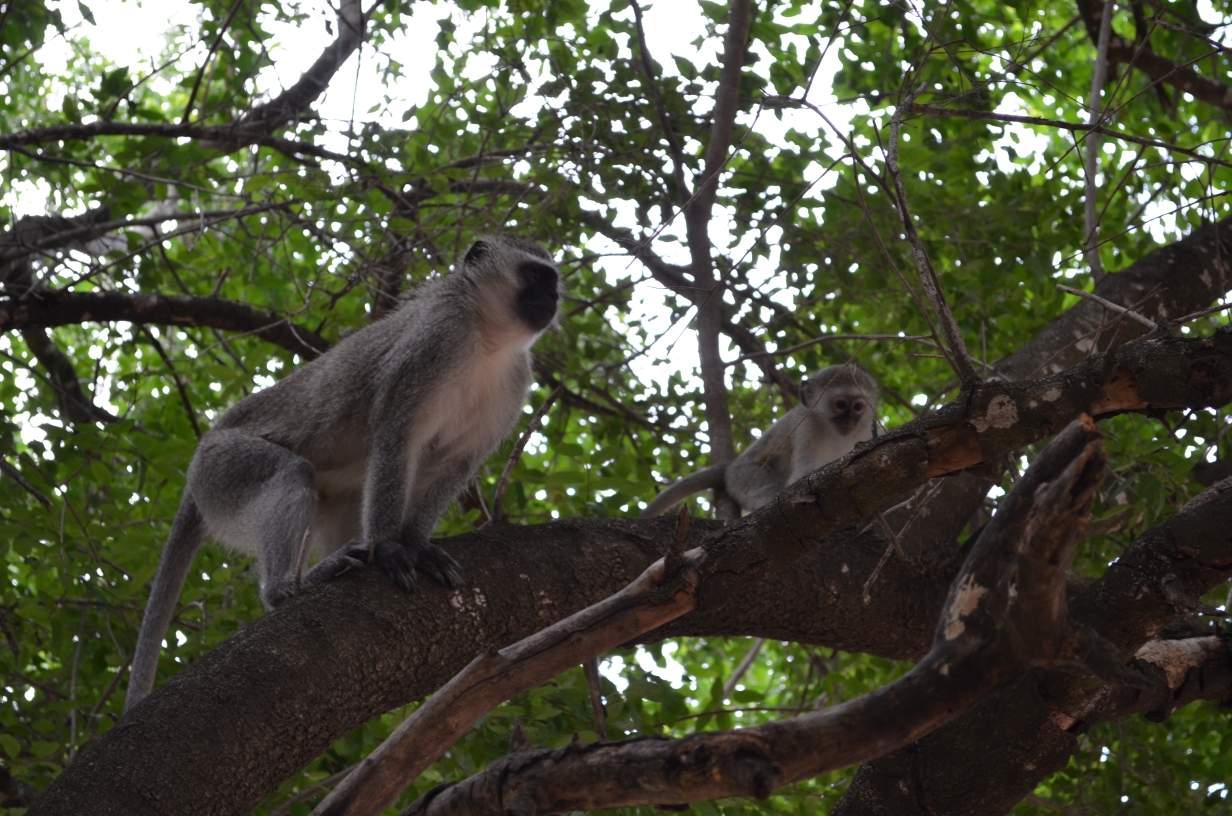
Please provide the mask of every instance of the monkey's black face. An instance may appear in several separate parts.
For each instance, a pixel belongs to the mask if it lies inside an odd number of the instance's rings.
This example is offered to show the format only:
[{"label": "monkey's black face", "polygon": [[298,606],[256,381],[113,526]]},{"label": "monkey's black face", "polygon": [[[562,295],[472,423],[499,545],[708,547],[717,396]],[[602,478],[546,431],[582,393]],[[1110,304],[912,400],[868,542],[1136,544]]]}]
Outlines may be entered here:
[{"label": "monkey's black face", "polygon": [[557,270],[547,264],[527,260],[518,267],[518,274],[522,282],[522,288],[517,297],[516,307],[518,318],[536,331],[544,330],[556,316],[558,297],[559,299]]},{"label": "monkey's black face", "polygon": [[832,410],[831,415],[835,425],[842,435],[847,435],[859,426],[864,415],[868,408],[867,400],[863,397],[858,395],[839,395],[834,397],[831,403]]}]

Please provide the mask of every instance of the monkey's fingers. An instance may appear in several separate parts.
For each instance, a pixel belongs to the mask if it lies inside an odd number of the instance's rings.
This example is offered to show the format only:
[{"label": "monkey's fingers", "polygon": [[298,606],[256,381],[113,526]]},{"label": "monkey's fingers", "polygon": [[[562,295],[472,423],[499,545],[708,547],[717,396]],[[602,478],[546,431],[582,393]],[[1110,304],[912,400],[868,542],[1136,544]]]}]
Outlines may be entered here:
[{"label": "monkey's fingers", "polygon": [[394,584],[407,592],[414,592],[418,584],[418,578],[416,572],[416,560],[410,549],[398,543],[376,541],[373,560],[378,568],[390,577]]},{"label": "monkey's fingers", "polygon": [[441,585],[451,589],[459,588],[462,584],[456,561],[441,548],[433,544],[429,544],[419,549],[417,555],[416,566],[419,571],[425,574]]}]

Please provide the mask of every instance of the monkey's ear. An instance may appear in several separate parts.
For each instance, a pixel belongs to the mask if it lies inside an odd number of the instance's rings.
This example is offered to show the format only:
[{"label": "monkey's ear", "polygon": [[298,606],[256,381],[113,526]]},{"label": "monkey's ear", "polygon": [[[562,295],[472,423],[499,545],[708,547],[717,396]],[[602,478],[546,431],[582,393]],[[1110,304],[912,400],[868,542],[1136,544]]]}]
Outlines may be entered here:
[{"label": "monkey's ear", "polygon": [[468,250],[464,258],[464,264],[469,265],[475,264],[483,260],[490,252],[490,247],[489,243],[483,240],[476,240]]},{"label": "monkey's ear", "polygon": [[799,398],[802,405],[809,406],[809,401],[808,395],[809,389],[809,378],[804,378],[801,382],[798,393]]}]

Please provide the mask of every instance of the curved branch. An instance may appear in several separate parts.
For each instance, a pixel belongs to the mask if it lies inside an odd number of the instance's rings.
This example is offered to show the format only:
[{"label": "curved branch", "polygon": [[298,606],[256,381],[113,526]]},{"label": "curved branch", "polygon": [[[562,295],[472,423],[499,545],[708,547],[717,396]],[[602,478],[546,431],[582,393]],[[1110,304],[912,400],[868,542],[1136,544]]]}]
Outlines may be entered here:
[{"label": "curved branch", "polygon": [[124,321],[185,327],[206,327],[255,335],[309,360],[328,350],[330,344],[316,332],[295,325],[287,318],[256,309],[243,303],[216,298],[108,291],[83,292],[60,290],[43,290],[30,293],[19,299],[0,299],[0,332],[91,322]]},{"label": "curved branch", "polygon": [[272,100],[251,110],[237,124],[238,129],[268,133],[298,119],[327,88],[334,75],[363,42],[366,22],[361,6],[361,0],[342,0],[337,13],[338,35],[296,83]]}]

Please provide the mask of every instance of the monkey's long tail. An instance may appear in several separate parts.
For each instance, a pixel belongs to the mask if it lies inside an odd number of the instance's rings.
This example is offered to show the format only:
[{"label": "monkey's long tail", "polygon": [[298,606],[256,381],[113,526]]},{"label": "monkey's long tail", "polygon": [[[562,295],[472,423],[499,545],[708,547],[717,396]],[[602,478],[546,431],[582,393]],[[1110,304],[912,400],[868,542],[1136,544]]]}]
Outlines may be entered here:
[{"label": "monkey's long tail", "polygon": [[131,668],[125,703],[126,713],[152,691],[163,640],[177,604],[179,595],[195,555],[204,537],[204,525],[200,512],[191,496],[185,492],[163,551],[142,621]]},{"label": "monkey's long tail", "polygon": [[690,496],[708,489],[720,488],[724,486],[725,465],[711,465],[681,479],[659,494],[640,515],[644,517],[661,515],[668,512],[677,504]]}]

